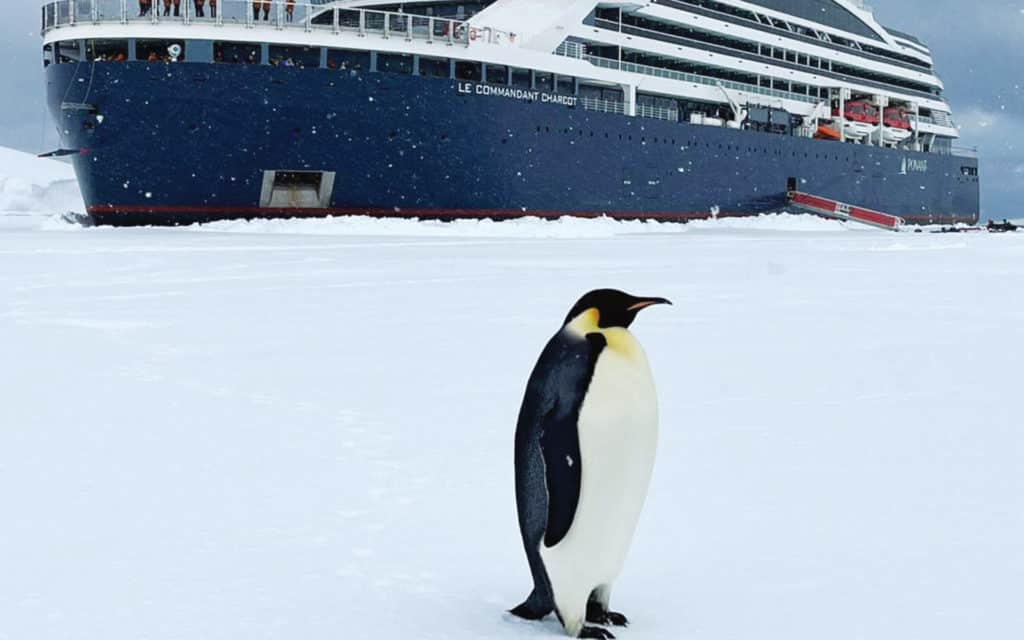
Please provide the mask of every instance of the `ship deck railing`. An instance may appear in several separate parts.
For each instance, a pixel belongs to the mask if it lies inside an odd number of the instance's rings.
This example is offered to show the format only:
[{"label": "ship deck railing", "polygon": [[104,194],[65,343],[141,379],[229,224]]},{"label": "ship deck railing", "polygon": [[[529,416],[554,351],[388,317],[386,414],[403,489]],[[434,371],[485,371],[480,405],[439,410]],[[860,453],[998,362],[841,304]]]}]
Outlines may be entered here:
[{"label": "ship deck railing", "polygon": [[216,17],[208,0],[204,4],[204,16],[196,16],[195,0],[181,0],[176,16],[172,2],[170,15],[164,15],[164,0],[152,0],[150,11],[142,13],[138,0],[55,0],[42,6],[42,32],[44,36],[54,30],[79,25],[112,23],[121,24],[186,25],[199,24],[230,28],[315,31],[320,32],[370,34],[414,40],[438,41],[469,46],[475,35],[487,42],[500,42],[502,34],[488,29],[474,30],[465,21],[404,13],[356,9],[333,8],[323,3],[297,1],[292,3],[281,0],[263,0],[269,8],[265,18],[261,8],[258,17],[254,15],[252,0],[216,0]]},{"label": "ship deck railing", "polygon": [[812,104],[818,104],[820,98],[717,78],[625,61],[621,61],[587,54],[584,44],[568,41],[556,48],[556,54],[567,57],[581,59],[599,67],[641,74],[656,77],[716,87]]},{"label": "ship deck railing", "polygon": [[[579,99],[579,103],[585,110],[622,115],[627,114],[627,106],[624,102],[600,99],[582,95]],[[673,122],[679,122],[679,110],[661,107],[652,105],[638,104],[636,110],[636,116],[641,117],[662,120]]]},{"label": "ship deck railing", "polygon": [[978,159],[979,157],[979,152],[977,148],[957,147],[952,147],[949,154],[956,157]]}]

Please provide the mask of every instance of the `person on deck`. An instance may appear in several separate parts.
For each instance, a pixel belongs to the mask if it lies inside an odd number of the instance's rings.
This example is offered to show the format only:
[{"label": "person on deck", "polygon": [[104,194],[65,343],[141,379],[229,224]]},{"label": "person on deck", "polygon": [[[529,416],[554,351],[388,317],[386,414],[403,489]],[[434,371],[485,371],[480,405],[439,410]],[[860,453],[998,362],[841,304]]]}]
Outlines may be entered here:
[{"label": "person on deck", "polygon": [[293,22],[294,18],[295,4],[295,0],[286,0],[285,6],[286,18],[286,22]]},{"label": "person on deck", "polygon": [[217,18],[217,0],[209,0],[209,4],[211,13],[211,17]]},{"label": "person on deck", "polygon": [[204,7],[206,2],[203,0],[194,0],[195,10],[195,17],[205,17]]},{"label": "person on deck", "polygon": [[139,17],[149,15],[152,7],[152,0],[139,0]]},{"label": "person on deck", "polygon": [[254,21],[258,21],[261,18],[259,17],[261,9],[263,13],[263,20],[265,21],[269,20],[269,16],[271,5],[271,0],[253,0],[253,17]]},{"label": "person on deck", "polygon": [[163,16],[170,16],[171,12],[172,4],[174,9],[173,14],[176,17],[180,17],[180,4],[181,0],[163,0],[164,10]]}]

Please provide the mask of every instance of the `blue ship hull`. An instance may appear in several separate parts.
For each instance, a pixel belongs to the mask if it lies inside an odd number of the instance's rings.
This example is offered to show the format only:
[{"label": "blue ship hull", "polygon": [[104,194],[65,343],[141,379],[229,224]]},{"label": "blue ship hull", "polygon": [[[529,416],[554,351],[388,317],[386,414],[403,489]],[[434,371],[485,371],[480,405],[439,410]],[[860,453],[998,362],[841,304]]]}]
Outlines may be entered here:
[{"label": "blue ship hull", "polygon": [[[47,70],[49,107],[60,127],[63,147],[80,151],[73,159],[88,211],[99,224],[181,224],[227,218],[361,214],[437,218],[577,215],[672,220],[757,214],[785,208],[788,188],[900,216],[910,223],[975,223],[979,217],[978,160],[608,114],[561,105],[463,93],[457,81],[377,73],[354,75],[334,70],[222,64],[124,62],[51,65]],[[260,206],[265,171],[336,171],[336,180],[327,206],[305,209]]]}]

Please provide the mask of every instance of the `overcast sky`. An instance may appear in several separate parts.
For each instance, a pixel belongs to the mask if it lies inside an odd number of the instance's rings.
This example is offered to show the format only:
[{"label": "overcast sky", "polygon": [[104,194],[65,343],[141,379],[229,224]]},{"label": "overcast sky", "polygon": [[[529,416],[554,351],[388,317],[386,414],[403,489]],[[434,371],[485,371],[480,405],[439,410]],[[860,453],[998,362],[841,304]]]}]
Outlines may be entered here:
[{"label": "overcast sky", "polygon": [[[1024,138],[1024,0],[870,0],[881,23],[917,35],[931,47],[957,122],[962,126],[961,146],[979,147],[982,160],[983,212],[993,218],[1024,217]],[[45,120],[44,89],[39,34],[41,0],[5,0],[0,28],[0,72],[4,81],[3,99],[8,103],[0,113],[0,145],[36,152],[58,146],[52,126]]]}]

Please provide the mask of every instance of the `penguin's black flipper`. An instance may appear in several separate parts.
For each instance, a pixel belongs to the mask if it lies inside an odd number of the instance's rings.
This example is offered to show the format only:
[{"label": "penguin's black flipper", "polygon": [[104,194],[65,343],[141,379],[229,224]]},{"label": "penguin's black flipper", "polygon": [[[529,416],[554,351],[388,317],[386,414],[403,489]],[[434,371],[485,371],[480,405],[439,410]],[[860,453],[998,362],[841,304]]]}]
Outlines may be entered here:
[{"label": "penguin's black flipper", "polygon": [[582,469],[578,431],[574,418],[571,422],[558,418],[559,413],[569,413],[557,406],[544,418],[545,427],[540,439],[540,444],[545,466],[545,476],[548,495],[548,514],[544,540],[545,546],[549,548],[558,544],[568,532],[574,519],[579,500]]},{"label": "penguin's black flipper", "polygon": [[571,525],[579,499],[581,468],[577,422],[584,397],[591,381],[596,361],[606,343],[603,335],[595,334],[584,339],[563,330],[554,336],[543,351],[531,375],[520,412],[515,439],[516,497],[520,528],[534,583],[534,589],[527,601],[512,610],[513,614],[530,619],[541,619],[555,608],[549,580],[539,553],[541,541],[551,546],[563,537]]}]

